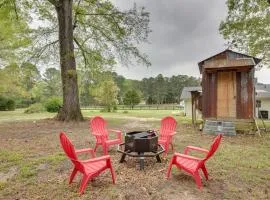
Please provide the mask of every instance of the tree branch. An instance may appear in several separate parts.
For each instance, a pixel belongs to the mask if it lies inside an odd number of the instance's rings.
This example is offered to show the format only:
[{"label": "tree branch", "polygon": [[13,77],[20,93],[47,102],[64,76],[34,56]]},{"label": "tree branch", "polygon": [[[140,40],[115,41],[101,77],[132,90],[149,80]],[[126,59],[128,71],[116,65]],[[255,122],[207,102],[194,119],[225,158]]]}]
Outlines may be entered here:
[{"label": "tree branch", "polygon": [[37,52],[32,56],[31,57],[29,60],[31,60],[33,58],[37,58],[41,56],[46,49],[52,45],[53,45],[59,42],[59,40],[56,40],[52,42],[45,45],[40,48],[38,52]]},{"label": "tree branch", "polygon": [[56,7],[60,7],[61,5],[62,4],[58,1],[60,0],[48,0],[50,3]]},{"label": "tree branch", "polygon": [[121,15],[125,15],[125,13],[121,12],[107,13],[81,13],[79,12],[76,14],[81,15],[88,15],[92,16],[90,15],[95,16],[110,16],[120,14]]},{"label": "tree branch", "polygon": [[85,54],[85,52],[82,46],[76,38],[74,37],[73,39],[76,44],[81,51],[84,59],[85,67],[87,66],[87,58]]},{"label": "tree branch", "polygon": [[17,10],[16,1],[17,0],[13,0],[12,3],[14,7],[14,11],[16,15],[16,19],[18,20],[19,18]]},{"label": "tree branch", "polygon": [[[74,19],[73,30],[76,28],[78,20],[77,18],[78,14],[77,9],[75,12]],[[77,6],[78,8],[81,2],[81,0],[79,0]]]}]

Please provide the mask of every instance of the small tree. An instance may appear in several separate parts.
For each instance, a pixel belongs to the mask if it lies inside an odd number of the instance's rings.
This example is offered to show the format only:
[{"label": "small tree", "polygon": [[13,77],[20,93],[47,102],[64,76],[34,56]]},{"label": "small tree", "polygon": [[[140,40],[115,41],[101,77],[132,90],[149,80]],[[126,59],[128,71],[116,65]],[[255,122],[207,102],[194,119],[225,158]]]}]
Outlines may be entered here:
[{"label": "small tree", "polygon": [[114,110],[114,109],[118,102],[117,97],[119,90],[116,84],[111,80],[107,80],[107,81],[102,82],[98,88],[96,92],[96,98],[102,105],[106,106],[106,111],[108,112],[112,112],[110,111]]},{"label": "small tree", "polygon": [[136,105],[140,103],[140,98],[139,93],[135,90],[131,90],[127,92],[124,97],[123,101],[125,105],[130,105],[133,110],[134,106],[135,105]]}]

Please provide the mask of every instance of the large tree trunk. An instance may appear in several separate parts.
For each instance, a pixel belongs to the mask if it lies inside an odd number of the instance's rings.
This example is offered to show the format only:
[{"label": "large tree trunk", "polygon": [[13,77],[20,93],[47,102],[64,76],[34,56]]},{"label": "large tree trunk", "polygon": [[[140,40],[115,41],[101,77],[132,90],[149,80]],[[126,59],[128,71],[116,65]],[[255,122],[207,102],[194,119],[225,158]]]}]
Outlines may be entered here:
[{"label": "large tree trunk", "polygon": [[59,28],[59,35],[60,57],[60,62],[62,83],[63,93],[63,106],[60,110],[57,116],[57,120],[68,121],[73,120],[77,121],[79,120],[83,120],[83,117],[81,113],[79,102],[79,97],[77,79],[76,64],[74,55],[73,34],[72,9],[73,0],[59,0],[59,6],[56,6]]}]

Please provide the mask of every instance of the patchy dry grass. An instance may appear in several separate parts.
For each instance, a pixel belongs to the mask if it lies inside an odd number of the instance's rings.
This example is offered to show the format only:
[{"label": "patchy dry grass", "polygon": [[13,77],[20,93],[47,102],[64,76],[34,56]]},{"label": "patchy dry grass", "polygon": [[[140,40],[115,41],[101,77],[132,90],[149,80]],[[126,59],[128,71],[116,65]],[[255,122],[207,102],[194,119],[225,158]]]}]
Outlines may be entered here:
[{"label": "patchy dry grass", "polygon": [[[0,170],[0,199],[100,199],[104,200],[109,199],[139,199],[143,200],[156,199],[270,199],[270,160],[269,156],[270,148],[270,134],[264,134],[262,138],[254,135],[238,135],[234,137],[224,137],[221,145],[215,156],[207,162],[210,177],[210,181],[203,180],[204,187],[201,192],[197,189],[192,177],[173,167],[172,177],[168,180],[164,178],[170,155],[160,163],[156,163],[154,159],[146,159],[144,171],[138,171],[138,164],[135,159],[129,158],[126,163],[119,164],[120,156],[113,147],[110,152],[117,179],[116,185],[112,184],[109,171],[105,172],[89,183],[84,195],[79,198],[78,193],[80,176],[76,176],[74,184],[68,185],[67,181],[72,165],[66,158],[59,144],[58,134],[61,130],[65,131],[73,142],[76,148],[85,148],[94,145],[94,138],[89,134],[88,121],[77,123],[58,122],[49,119],[45,120],[13,122],[4,122],[0,124],[0,157],[1,161]],[[109,128],[118,128],[126,131],[150,129],[159,127],[159,118],[172,113],[169,111],[144,113],[140,112],[134,113],[118,113],[104,114],[105,118],[108,120]],[[175,116],[178,121],[177,134],[174,139],[177,151],[182,152],[186,145],[193,145],[208,148],[213,138],[209,135],[203,135],[189,126],[182,123],[182,117]],[[104,116],[100,113],[92,112],[84,115],[91,116],[97,114]],[[102,155],[100,148],[97,155]]]}]

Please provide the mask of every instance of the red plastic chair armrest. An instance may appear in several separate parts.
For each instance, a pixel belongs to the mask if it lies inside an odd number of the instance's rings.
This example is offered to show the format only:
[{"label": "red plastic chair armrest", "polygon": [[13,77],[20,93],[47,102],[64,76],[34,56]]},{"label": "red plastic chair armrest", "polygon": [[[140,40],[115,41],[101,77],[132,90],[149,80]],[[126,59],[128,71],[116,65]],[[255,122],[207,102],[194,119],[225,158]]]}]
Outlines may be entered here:
[{"label": "red plastic chair armrest", "polygon": [[120,132],[121,134],[121,131],[120,130],[108,129],[108,130],[112,132],[119,133]]},{"label": "red plastic chair armrest", "polygon": [[106,156],[103,156],[91,159],[85,160],[80,160],[80,162],[85,163],[91,163],[105,160],[109,160],[110,158],[110,156],[108,155],[104,155]]},{"label": "red plastic chair armrest", "polygon": [[98,136],[104,136],[101,134],[99,134],[95,132],[92,132],[93,135]]},{"label": "red plastic chair armrest", "polygon": [[192,160],[201,161],[201,159],[196,157],[187,155],[185,154],[175,153],[174,156],[179,157],[180,157]]},{"label": "red plastic chair armrest", "polygon": [[171,136],[175,135],[177,132],[173,132],[169,134]]},{"label": "red plastic chair armrest", "polygon": [[199,147],[191,146],[187,146],[184,151],[184,154],[188,154],[189,150],[192,150],[201,152],[205,153],[209,153],[209,151],[205,149]]},{"label": "red plastic chair armrest", "polygon": [[86,149],[80,149],[75,151],[76,154],[78,154],[90,152],[93,158],[95,157],[95,153],[93,149],[89,148],[84,148]]},{"label": "red plastic chair armrest", "polygon": [[121,134],[123,133],[119,130],[107,129],[110,131],[114,133],[116,133],[118,138],[121,139]]}]

